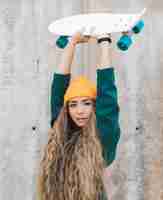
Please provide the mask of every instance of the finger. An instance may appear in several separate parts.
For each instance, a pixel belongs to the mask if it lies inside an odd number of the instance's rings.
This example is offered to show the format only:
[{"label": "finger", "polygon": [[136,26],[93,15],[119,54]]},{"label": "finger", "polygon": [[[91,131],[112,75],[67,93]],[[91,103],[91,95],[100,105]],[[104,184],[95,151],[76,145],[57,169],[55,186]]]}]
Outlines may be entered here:
[{"label": "finger", "polygon": [[89,38],[88,40],[88,36],[87,38],[86,36],[82,38],[81,42],[88,42]]},{"label": "finger", "polygon": [[88,40],[89,39],[92,37],[88,35],[83,37],[85,38],[84,39]]}]

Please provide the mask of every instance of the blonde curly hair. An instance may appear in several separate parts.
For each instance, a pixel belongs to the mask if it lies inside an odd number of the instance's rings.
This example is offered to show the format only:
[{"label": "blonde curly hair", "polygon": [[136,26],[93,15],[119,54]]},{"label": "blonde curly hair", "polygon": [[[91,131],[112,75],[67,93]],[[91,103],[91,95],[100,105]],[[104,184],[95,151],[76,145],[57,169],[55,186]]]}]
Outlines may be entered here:
[{"label": "blonde curly hair", "polygon": [[48,141],[44,149],[43,158],[40,163],[39,168],[40,166],[39,174],[37,178],[37,200],[97,200],[100,196],[104,189],[103,178],[102,178],[106,165],[102,155],[102,147],[96,127],[96,119],[95,112],[93,111],[89,120],[86,127],[82,128],[74,128],[71,118],[68,111],[68,106],[67,104],[63,106],[57,119],[54,123],[52,128],[48,136]]}]

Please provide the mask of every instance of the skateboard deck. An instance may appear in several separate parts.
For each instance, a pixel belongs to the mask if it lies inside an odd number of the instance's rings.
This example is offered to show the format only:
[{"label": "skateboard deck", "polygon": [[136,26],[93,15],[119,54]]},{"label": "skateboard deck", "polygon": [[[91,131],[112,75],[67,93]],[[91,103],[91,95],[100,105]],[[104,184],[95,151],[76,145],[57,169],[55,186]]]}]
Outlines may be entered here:
[{"label": "skateboard deck", "polygon": [[104,13],[98,13],[82,14],[70,16],[59,19],[53,22],[48,26],[48,30],[55,35],[61,35],[72,36],[75,32],[79,31],[84,28],[83,36],[84,35],[89,35],[96,36],[105,33],[126,32],[132,29],[137,22],[141,19],[144,14],[146,10],[146,8],[144,8],[141,12],[134,14],[124,14]]}]

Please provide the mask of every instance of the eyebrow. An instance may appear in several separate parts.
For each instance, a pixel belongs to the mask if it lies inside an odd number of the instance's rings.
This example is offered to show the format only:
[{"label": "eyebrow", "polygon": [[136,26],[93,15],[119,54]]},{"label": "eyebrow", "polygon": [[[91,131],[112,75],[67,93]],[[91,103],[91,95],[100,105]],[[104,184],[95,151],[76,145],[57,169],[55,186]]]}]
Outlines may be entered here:
[{"label": "eyebrow", "polygon": [[[81,100],[82,102],[91,101],[90,99],[83,99],[85,100]],[[68,103],[77,103],[77,101],[76,100],[72,100]]]}]

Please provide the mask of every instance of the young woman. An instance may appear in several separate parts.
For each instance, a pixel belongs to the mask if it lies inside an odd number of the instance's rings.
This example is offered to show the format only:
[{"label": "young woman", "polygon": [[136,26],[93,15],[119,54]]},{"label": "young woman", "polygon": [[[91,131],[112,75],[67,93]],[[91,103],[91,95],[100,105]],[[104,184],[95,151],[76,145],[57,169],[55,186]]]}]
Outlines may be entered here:
[{"label": "young woman", "polygon": [[111,64],[111,49],[110,45],[111,41],[110,36],[106,34],[100,38],[95,38],[100,49],[100,66],[97,67],[97,87],[89,80],[84,76],[79,76],[71,80],[70,74],[70,70],[75,50],[76,45],[82,43],[87,42],[92,38],[84,36],[78,32],[73,37],[64,51],[62,61],[58,68],[58,71],[54,73],[51,94],[51,125],[52,129],[49,134],[48,142],[45,148],[43,158],[40,167],[40,173],[38,177],[38,200],[102,200],[107,199],[103,183],[103,175],[104,169],[112,163],[115,158],[117,146],[120,137],[119,118],[119,107],[117,101],[117,90],[115,84],[114,69]]}]

